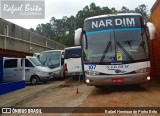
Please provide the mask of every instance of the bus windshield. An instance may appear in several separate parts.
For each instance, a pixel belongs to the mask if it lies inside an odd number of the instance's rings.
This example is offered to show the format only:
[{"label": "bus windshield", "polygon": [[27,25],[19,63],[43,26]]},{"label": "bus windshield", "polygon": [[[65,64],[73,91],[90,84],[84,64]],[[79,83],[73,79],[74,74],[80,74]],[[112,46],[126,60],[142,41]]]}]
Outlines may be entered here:
[{"label": "bus windshield", "polygon": [[61,58],[61,52],[59,51],[50,51],[48,52],[44,52],[40,53],[39,57],[39,61],[43,64],[41,65],[47,66],[52,69],[55,68],[59,67],[60,66]]},{"label": "bus windshield", "polygon": [[[146,35],[145,28],[140,16],[137,16],[133,17],[133,16],[129,18],[131,19],[125,19],[125,17],[114,17],[106,19],[107,18],[92,19],[85,22],[84,26],[84,30],[86,33],[87,44],[87,48],[85,47],[83,48],[87,54],[85,55],[85,59],[84,59],[86,63],[103,63],[124,62],[134,62],[138,61],[147,60],[149,59],[149,56],[148,43]],[[108,22],[108,23],[105,22],[109,21]]]},{"label": "bus windshield", "polygon": [[74,58],[80,58],[81,56],[81,48],[75,48],[71,49],[66,49],[65,52],[65,59]]},{"label": "bus windshield", "polygon": [[37,66],[41,66],[41,64],[37,58],[28,58]]}]

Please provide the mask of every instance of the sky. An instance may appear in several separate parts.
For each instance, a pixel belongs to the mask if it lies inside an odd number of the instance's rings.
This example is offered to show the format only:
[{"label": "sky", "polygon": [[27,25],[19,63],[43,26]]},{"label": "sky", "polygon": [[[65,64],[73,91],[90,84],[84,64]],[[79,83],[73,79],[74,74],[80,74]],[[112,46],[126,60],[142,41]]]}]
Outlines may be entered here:
[{"label": "sky", "polygon": [[75,16],[79,10],[82,10],[85,6],[89,5],[93,2],[97,5],[95,6],[105,7],[107,7],[106,6],[110,8],[115,7],[116,10],[119,10],[124,6],[130,9],[134,9],[139,6],[139,5],[144,4],[148,6],[148,8],[149,12],[156,0],[45,0],[45,19],[6,19],[9,21],[23,27],[27,29],[31,28],[31,27],[35,29],[36,28],[38,24],[45,23],[49,22],[49,21],[53,16],[57,19],[61,19],[64,16],[70,17],[71,15]]}]

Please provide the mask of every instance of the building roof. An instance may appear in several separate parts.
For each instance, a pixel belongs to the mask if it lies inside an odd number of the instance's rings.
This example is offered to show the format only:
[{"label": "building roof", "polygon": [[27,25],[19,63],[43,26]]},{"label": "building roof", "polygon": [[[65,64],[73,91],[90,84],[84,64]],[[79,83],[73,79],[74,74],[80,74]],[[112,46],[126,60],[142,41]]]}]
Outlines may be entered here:
[{"label": "building roof", "polygon": [[33,53],[28,53],[19,51],[4,49],[0,48],[0,57],[12,57],[21,58],[25,58],[27,56],[33,56]]}]

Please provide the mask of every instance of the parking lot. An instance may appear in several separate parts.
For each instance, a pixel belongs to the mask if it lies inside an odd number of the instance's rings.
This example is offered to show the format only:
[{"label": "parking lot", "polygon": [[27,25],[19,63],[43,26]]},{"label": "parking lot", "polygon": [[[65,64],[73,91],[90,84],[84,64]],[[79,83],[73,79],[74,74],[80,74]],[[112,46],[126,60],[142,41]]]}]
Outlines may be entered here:
[{"label": "parking lot", "polygon": [[[63,81],[57,87],[53,87],[46,90],[27,100],[27,101],[20,102],[14,106],[23,108],[28,107],[72,107],[73,109],[68,113],[63,112],[59,113],[52,113],[49,115],[58,115],[56,116],[63,115],[79,115],[79,113],[76,113],[79,107],[86,108],[84,112],[86,112],[87,108],[93,107],[127,107],[125,108],[132,107],[143,107],[141,108],[148,107],[160,107],[160,98],[159,100],[160,92],[160,82],[155,82],[155,81],[140,85],[132,86],[112,86],[100,88],[96,88],[92,86],[87,86],[81,82],[80,86],[78,90],[79,93],[77,93],[78,81],[74,80],[70,78]],[[27,87],[33,88],[36,86],[33,86],[29,84]],[[81,112],[80,115],[85,115],[85,113],[83,113],[83,111],[78,111]],[[100,115],[107,115],[104,113],[98,113],[99,116]],[[13,115],[27,115],[25,114],[10,114]],[[93,113],[95,114],[87,114],[88,115],[97,115],[97,114]],[[55,85],[56,82],[51,83]],[[51,84],[50,82],[47,84]],[[46,85],[45,83],[44,86]],[[140,114],[143,115],[145,114]]]}]

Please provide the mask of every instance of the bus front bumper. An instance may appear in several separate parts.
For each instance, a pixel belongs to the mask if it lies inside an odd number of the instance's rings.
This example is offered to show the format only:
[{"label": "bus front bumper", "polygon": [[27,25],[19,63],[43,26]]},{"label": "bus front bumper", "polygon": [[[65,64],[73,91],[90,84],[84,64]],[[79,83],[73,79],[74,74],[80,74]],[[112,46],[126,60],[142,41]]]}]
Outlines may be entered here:
[{"label": "bus front bumper", "polygon": [[133,84],[141,84],[146,82],[150,80],[150,73],[148,72],[146,73],[137,73],[133,74],[119,75],[95,75],[97,76],[91,75],[85,75],[86,79],[84,80],[86,80],[86,84],[89,86],[99,86],[114,85],[118,85]]},{"label": "bus front bumper", "polygon": [[79,76],[80,74],[80,72],[65,72],[65,74],[67,77],[72,76]]}]

